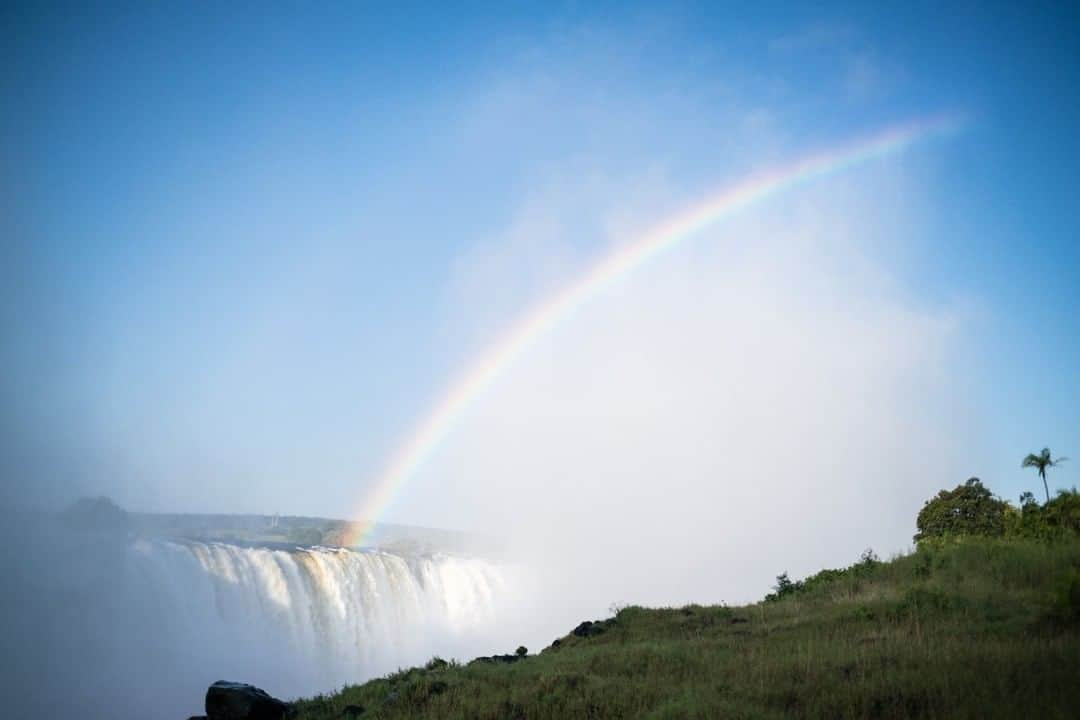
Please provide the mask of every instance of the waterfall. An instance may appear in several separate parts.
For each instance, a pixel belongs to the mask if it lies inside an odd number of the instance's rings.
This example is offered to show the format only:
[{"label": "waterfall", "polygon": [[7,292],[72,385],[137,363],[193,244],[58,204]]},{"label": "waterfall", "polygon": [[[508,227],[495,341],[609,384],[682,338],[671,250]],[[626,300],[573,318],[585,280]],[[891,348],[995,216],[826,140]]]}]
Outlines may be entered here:
[{"label": "waterfall", "polygon": [[439,656],[449,659],[506,651],[516,627],[507,620],[520,588],[519,574],[512,566],[475,557],[445,554],[402,554],[317,547],[284,549],[161,539],[120,540],[65,533],[36,544],[34,553],[9,552],[6,570],[19,592],[0,596],[5,634],[20,660],[6,677],[13,687],[24,688],[12,705],[40,716],[102,718],[184,717],[200,713],[206,687],[219,678],[251,682],[284,699],[322,693]]},{"label": "waterfall", "polygon": [[213,657],[203,661],[221,665],[223,672],[249,678],[264,672],[275,680],[275,689],[280,693],[321,691],[406,665],[420,663],[437,653],[449,654],[475,646],[496,627],[498,608],[510,593],[506,569],[483,559],[438,555],[406,557],[384,552],[325,548],[269,549],[214,543],[139,540],[129,548],[128,581],[154,592],[155,606],[179,630],[212,639]]}]

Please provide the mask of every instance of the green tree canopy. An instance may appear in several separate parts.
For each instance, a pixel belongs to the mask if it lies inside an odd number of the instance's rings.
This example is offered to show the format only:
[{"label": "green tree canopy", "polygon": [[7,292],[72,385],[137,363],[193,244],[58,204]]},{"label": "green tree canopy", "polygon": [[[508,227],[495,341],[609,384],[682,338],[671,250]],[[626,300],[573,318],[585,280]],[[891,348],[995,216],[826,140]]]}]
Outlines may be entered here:
[{"label": "green tree canopy", "polygon": [[1044,489],[1046,496],[1047,503],[1051,502],[1046,477],[1046,469],[1060,464],[1069,458],[1061,457],[1053,460],[1049,448],[1043,448],[1039,454],[1028,454],[1022,462],[1021,468],[1035,467],[1044,484]]},{"label": "green tree canopy", "polygon": [[1031,539],[1052,540],[1080,535],[1080,493],[1074,488],[1070,490],[1059,490],[1056,496],[1042,506],[1036,503],[1028,492],[1021,496],[1021,507],[1020,512],[1014,511],[1008,523],[1007,534]]},{"label": "green tree canopy", "polygon": [[917,532],[913,540],[919,542],[930,538],[963,535],[1001,536],[1005,529],[1006,503],[996,497],[975,477],[951,490],[941,490],[937,496],[926,502],[917,517]]}]

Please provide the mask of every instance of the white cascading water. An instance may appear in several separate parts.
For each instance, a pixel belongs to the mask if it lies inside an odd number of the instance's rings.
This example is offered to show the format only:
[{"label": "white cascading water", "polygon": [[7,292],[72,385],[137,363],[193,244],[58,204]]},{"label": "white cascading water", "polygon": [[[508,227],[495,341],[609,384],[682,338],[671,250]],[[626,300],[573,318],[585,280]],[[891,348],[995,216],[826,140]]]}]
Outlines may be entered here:
[{"label": "white cascading water", "polygon": [[323,691],[410,664],[421,663],[435,654],[454,655],[462,652],[491,651],[483,642],[496,626],[499,608],[511,591],[506,569],[483,559],[442,555],[406,557],[384,552],[321,548],[287,550],[244,547],[214,543],[139,540],[128,548],[127,579],[153,594],[152,603],[175,630],[209,639],[214,651],[204,662],[220,667],[220,674],[253,679],[263,675],[280,695]]},{"label": "white cascading water", "polygon": [[30,524],[23,535],[37,534],[35,543],[14,532],[0,557],[0,570],[13,581],[14,593],[0,594],[0,629],[20,659],[5,676],[13,688],[21,689],[9,702],[19,716],[122,719],[200,715],[206,687],[219,678],[253,683],[284,699],[313,695],[423,662],[436,655],[460,659],[513,650],[517,627],[508,614],[520,598],[520,573],[508,564],[462,555],[430,554],[409,555],[328,548],[258,548],[219,543],[125,538],[122,534],[48,533]]},{"label": "white cascading water", "polygon": [[73,717],[115,720],[200,716],[207,686],[220,679],[253,683],[284,699],[323,693],[438,657],[462,659],[509,651],[526,641],[522,600],[531,594],[532,574],[517,565],[463,554],[404,554],[331,548],[245,547],[229,544],[131,536],[124,527],[81,528],[46,517],[13,515],[0,529],[0,575],[7,585],[0,595],[0,634],[14,661],[5,668],[5,714],[14,717]]}]

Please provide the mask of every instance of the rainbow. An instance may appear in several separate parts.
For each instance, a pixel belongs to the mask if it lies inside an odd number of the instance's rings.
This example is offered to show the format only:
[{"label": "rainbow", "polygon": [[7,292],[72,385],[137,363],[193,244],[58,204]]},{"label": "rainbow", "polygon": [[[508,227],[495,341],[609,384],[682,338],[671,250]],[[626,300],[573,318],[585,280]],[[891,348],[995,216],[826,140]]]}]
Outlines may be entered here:
[{"label": "rainbow", "polygon": [[343,544],[353,546],[365,544],[378,518],[383,514],[397,492],[424,464],[472,404],[513,362],[561,321],[619,279],[702,230],[748,207],[784,192],[876,159],[899,153],[915,143],[959,129],[961,118],[952,113],[937,115],[889,128],[803,157],[787,165],[761,172],[707,196],[704,200],[663,221],[630,242],[621,245],[593,265],[579,279],[525,313],[511,329],[486,349],[472,366],[453,384],[397,451],[369,491]]}]

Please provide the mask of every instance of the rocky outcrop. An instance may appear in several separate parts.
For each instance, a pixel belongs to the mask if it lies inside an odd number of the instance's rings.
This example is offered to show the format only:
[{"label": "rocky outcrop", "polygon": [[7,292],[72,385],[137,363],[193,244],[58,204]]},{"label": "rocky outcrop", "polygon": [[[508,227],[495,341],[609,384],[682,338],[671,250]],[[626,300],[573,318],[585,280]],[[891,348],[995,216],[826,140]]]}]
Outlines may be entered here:
[{"label": "rocky outcrop", "polygon": [[507,664],[516,662],[526,659],[528,655],[528,649],[524,646],[519,646],[513,655],[507,654],[477,657],[469,662],[469,664],[483,663],[488,664],[506,663]]},{"label": "rocky outcrop", "polygon": [[285,720],[292,717],[294,713],[289,705],[258,688],[248,684],[225,681],[217,681],[208,688],[205,700],[206,720]]},{"label": "rocky outcrop", "polygon": [[586,638],[601,634],[617,623],[614,617],[607,620],[589,621],[585,621],[579,624],[571,633],[577,637]]},{"label": "rocky outcrop", "polygon": [[526,656],[514,654],[501,654],[503,655],[481,656],[470,661],[469,664],[497,664],[501,663],[510,664],[525,659]]}]

